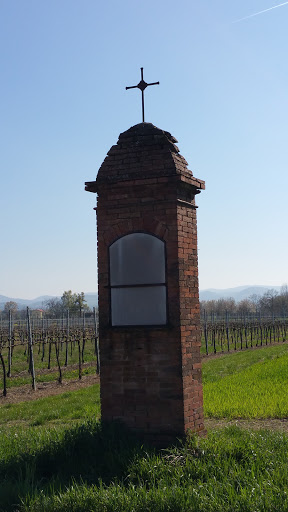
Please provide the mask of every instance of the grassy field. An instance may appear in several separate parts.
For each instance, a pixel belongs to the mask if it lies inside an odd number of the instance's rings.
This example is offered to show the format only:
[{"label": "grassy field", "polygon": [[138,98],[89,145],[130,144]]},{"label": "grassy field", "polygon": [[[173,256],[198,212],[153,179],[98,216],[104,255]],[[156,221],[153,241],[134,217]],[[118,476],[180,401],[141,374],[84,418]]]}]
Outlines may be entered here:
[{"label": "grassy field", "polygon": [[2,436],[0,459],[0,480],[1,510],[44,512],[177,512],[280,511],[288,511],[287,487],[288,475],[288,438],[285,434],[265,432],[255,433],[233,427],[210,433],[206,439],[189,438],[183,445],[159,451],[141,445],[118,427],[102,425],[94,420],[90,420],[76,426],[64,429],[29,429],[16,436],[12,429],[10,433]]},{"label": "grassy field", "polygon": [[230,419],[235,418],[288,418],[288,344],[265,347],[264,348],[224,355],[220,357],[203,360],[204,408],[205,416]]},{"label": "grassy field", "polygon": [[[157,451],[141,444],[118,425],[102,425],[98,419],[100,414],[98,384],[89,388],[27,403],[0,407],[0,512],[151,512],[271,512],[288,512],[288,436],[284,433],[265,431],[255,432],[232,427],[210,432],[205,440],[192,437],[181,444]],[[206,416],[220,417],[262,417],[262,411],[270,410],[270,417],[283,417],[288,379],[287,363],[288,347],[284,344],[274,347],[270,347],[208,359],[203,362],[204,402]],[[275,399],[279,407],[273,408]]]},{"label": "grassy field", "polygon": [[29,402],[21,402],[17,404],[8,404],[0,407],[0,427],[2,432],[9,432],[9,427],[16,427],[21,430],[24,428],[43,425],[47,428],[62,426],[66,427],[69,423],[79,421],[90,419],[100,418],[100,407],[99,384],[94,385],[77,391],[66,392],[59,395],[40,399]]}]

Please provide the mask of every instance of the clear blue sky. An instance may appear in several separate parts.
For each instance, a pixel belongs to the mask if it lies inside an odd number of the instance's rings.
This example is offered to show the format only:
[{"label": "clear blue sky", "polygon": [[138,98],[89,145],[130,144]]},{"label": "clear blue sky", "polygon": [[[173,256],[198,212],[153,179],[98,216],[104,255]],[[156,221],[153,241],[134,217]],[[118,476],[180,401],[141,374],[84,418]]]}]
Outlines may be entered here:
[{"label": "clear blue sky", "polygon": [[139,83],[141,65],[147,82],[160,80],[160,85],[146,90],[146,120],[171,133],[178,139],[180,151],[195,176],[206,181],[207,190],[198,197],[199,272],[200,288],[225,288],[249,284],[280,285],[288,281],[287,263],[288,247],[287,227],[288,209],[288,81],[287,48],[288,4],[235,23],[239,19],[282,3],[271,0],[180,0],[176,2],[169,0],[108,0],[104,2],[93,0],[9,0],[0,0],[1,80],[0,162],[1,174],[0,200],[1,262],[0,294],[16,298],[34,298],[40,295],[61,295],[64,290],[92,292],[97,290],[95,207],[95,195],[84,192],[84,182],[93,180],[109,148],[116,143],[119,133],[141,121],[141,103],[139,90],[126,91],[124,86]]}]

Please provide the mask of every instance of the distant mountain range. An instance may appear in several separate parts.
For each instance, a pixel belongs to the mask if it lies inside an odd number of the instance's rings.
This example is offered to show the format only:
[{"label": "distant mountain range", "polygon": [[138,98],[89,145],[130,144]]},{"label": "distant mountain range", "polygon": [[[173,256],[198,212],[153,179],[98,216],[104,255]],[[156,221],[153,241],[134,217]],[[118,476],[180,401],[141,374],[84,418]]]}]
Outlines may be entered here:
[{"label": "distant mountain range", "polygon": [[[267,291],[273,289],[279,292],[281,288],[280,286],[251,286],[247,285],[233,288],[223,289],[212,289],[200,290],[200,300],[217,300],[221,298],[233,298],[238,302],[255,294],[261,296]],[[17,303],[20,310],[28,306],[30,309],[42,309],[46,301],[53,298],[61,298],[58,296],[54,296],[46,295],[38,297],[34,299],[23,299],[7,297],[7,296],[0,295],[0,310],[3,310],[6,302],[13,301]],[[97,293],[85,293],[85,298],[88,306],[92,309],[98,305],[98,297]]]},{"label": "distant mountain range", "polygon": [[248,298],[252,295],[257,294],[255,295],[261,296],[269,290],[273,289],[279,292],[281,288],[280,286],[268,286],[257,285],[253,286],[243,286],[225,289],[208,289],[200,291],[200,300],[206,300],[204,301],[213,300],[217,300],[223,298],[234,298],[236,302],[238,302],[244,299]]}]

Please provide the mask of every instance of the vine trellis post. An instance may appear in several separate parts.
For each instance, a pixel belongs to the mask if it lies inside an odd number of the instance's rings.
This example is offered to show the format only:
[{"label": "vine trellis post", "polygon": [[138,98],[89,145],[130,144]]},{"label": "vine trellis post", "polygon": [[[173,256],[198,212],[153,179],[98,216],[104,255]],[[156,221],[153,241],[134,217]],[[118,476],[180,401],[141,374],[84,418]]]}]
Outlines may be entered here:
[{"label": "vine trellis post", "polygon": [[36,390],[36,385],[35,370],[34,366],[33,347],[33,340],[31,324],[30,311],[28,306],[27,308],[27,316],[28,334],[28,338],[30,362],[30,368],[32,379],[32,386],[33,390]]}]

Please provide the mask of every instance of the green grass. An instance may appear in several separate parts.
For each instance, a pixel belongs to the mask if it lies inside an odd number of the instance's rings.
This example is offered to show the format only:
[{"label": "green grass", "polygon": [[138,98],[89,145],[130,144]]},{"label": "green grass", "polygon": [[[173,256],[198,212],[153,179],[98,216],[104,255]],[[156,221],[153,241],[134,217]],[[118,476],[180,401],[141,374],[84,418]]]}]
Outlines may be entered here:
[{"label": "green grass", "polygon": [[207,439],[190,438],[182,445],[158,451],[141,445],[118,426],[108,426],[95,422],[89,422],[65,431],[46,432],[33,436],[26,433],[16,440],[4,439],[6,445],[5,456],[0,459],[0,490],[8,503],[2,510],[12,510],[9,492],[14,484],[14,504],[17,491],[19,504],[14,510],[36,512],[202,512],[251,512],[288,511],[287,487],[288,475],[288,438],[285,434],[267,432],[253,433],[235,427],[209,433]]},{"label": "green grass", "polygon": [[[205,440],[191,437],[181,444],[162,450],[153,449],[140,443],[119,425],[102,425],[99,419],[99,384],[85,389],[39,400],[0,407],[0,512],[203,512],[288,512],[288,436],[284,433],[264,431],[253,432],[232,427],[210,432]],[[218,417],[268,417],[261,414],[268,410],[271,417],[281,417],[286,409],[288,382],[288,347],[284,344],[203,360],[204,404],[206,414]]]},{"label": "green grass", "polygon": [[214,359],[203,361],[204,412],[207,417],[228,418],[283,418],[288,417],[288,346],[283,344],[278,346],[266,347],[256,350],[224,355]]},{"label": "green grass", "polygon": [[259,362],[263,362],[277,358],[288,353],[288,343],[284,343],[278,345],[261,347],[256,349],[250,349],[239,352],[232,352],[228,354],[221,354],[217,357],[205,358],[202,361],[203,377],[206,382],[216,381],[223,377],[243,370]]},{"label": "green grass", "polygon": [[56,425],[69,425],[69,422],[77,420],[80,421],[100,417],[100,407],[99,384],[94,385],[77,391],[63,393],[59,395],[40,399],[28,402],[21,402],[17,404],[8,404],[0,407],[0,420],[1,430],[6,427],[13,427],[17,426],[20,428],[39,425],[51,426]]}]

